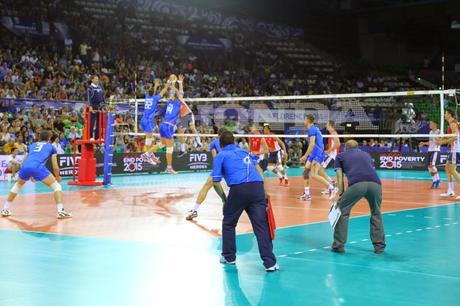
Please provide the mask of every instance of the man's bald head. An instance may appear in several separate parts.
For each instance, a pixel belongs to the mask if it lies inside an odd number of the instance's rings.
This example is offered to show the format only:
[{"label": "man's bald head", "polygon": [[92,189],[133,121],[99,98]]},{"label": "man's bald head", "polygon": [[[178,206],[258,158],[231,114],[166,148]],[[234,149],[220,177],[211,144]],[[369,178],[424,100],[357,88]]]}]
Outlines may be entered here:
[{"label": "man's bald head", "polygon": [[350,149],[357,148],[358,146],[358,142],[354,140],[348,140],[345,144],[345,151],[348,151]]}]

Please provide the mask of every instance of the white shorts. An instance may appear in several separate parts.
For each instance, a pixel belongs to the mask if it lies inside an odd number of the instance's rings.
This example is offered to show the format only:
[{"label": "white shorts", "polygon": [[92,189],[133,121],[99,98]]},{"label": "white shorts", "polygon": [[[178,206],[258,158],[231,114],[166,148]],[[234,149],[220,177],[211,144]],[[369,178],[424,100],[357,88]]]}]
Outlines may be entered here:
[{"label": "white shorts", "polygon": [[323,163],[322,162],[322,167],[325,168],[327,168],[331,161],[335,161],[335,160],[337,156],[337,151],[333,151],[328,155],[327,156],[327,157]]}]

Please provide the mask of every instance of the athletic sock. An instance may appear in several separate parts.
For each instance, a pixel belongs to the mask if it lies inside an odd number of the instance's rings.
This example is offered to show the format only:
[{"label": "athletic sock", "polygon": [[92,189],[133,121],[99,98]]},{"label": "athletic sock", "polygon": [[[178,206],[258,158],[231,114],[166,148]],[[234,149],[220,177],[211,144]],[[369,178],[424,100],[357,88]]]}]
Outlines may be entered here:
[{"label": "athletic sock", "polygon": [[328,188],[329,190],[334,189],[334,186],[330,183],[329,182]]},{"label": "athletic sock", "polygon": [[4,205],[4,209],[7,210],[9,210],[11,205],[11,202],[7,201],[5,201]]},{"label": "athletic sock", "polygon": [[454,192],[454,183],[452,182],[448,182],[448,193],[450,193]]},{"label": "athletic sock", "polygon": [[64,210],[64,207],[62,203],[58,203],[57,206],[57,211],[59,212]]},{"label": "athletic sock", "polygon": [[199,209],[201,205],[199,203],[195,203],[195,205],[193,209],[193,211],[198,211],[198,209]]},{"label": "athletic sock", "polygon": [[287,172],[284,176],[285,179],[288,179]]},{"label": "athletic sock", "polygon": [[305,195],[309,195],[310,193],[310,188],[309,187],[305,187],[304,189],[304,193]]}]

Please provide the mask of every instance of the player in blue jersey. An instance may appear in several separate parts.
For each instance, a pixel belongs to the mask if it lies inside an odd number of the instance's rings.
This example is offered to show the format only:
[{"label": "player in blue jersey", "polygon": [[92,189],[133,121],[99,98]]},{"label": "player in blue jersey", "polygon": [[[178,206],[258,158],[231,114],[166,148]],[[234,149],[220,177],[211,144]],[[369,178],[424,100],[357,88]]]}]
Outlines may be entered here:
[{"label": "player in blue jersey", "polygon": [[[48,131],[43,131],[40,135],[40,141],[32,144],[29,149],[28,157],[24,161],[21,169],[18,174],[19,178],[18,180],[12,188],[1,212],[1,217],[7,217],[11,216],[10,206],[16,197],[19,191],[29,179],[42,182],[53,190],[55,200],[57,207],[57,217],[60,219],[72,218],[71,214],[64,210],[62,202],[62,188],[60,184],[61,178],[59,172],[59,168],[57,160],[57,152],[54,146],[50,144],[51,133]],[[46,168],[46,162],[51,158],[54,175]]]},{"label": "player in blue jersey", "polygon": [[157,106],[159,101],[167,91],[166,87],[158,94],[156,94],[160,83],[160,79],[156,79],[153,87],[154,88],[150,87],[145,96],[144,112],[140,124],[142,129],[146,135],[145,145],[147,150],[142,156],[143,160],[153,165],[159,164],[160,160],[152,153],[154,152],[152,144],[153,140],[152,134],[155,128],[155,118],[157,114]]},{"label": "player in blue jersey", "polygon": [[[210,175],[206,182],[202,187],[199,193],[194,206],[189,212],[185,219],[190,221],[197,217],[198,217],[198,210],[206,198],[209,191],[213,185],[212,177]],[[219,153],[220,153],[221,149],[219,141],[220,136],[226,131],[223,127],[218,132],[219,137],[211,142],[210,147],[211,154],[213,158]],[[217,194],[221,196],[222,202],[225,203],[226,199],[225,194]]]},{"label": "player in blue jersey", "polygon": [[308,130],[309,145],[306,152],[300,161],[305,162],[304,177],[304,194],[299,198],[302,200],[307,201],[311,200],[310,189],[310,171],[311,173],[311,177],[327,187],[329,191],[329,197],[332,198],[335,189],[333,185],[324,178],[318,174],[321,165],[324,161],[325,157],[323,139],[322,135],[320,131],[316,125],[315,127],[314,121],[315,119],[313,115],[310,114],[305,117],[305,126]]},{"label": "player in blue jersey", "polygon": [[164,173],[177,174],[177,172],[173,170],[172,166],[174,147],[174,134],[177,128],[176,124],[180,116],[185,115],[189,113],[189,109],[175,85],[177,81],[177,76],[171,74],[165,87],[168,93],[167,101],[163,119],[159,127],[159,130],[161,143],[152,147],[152,151],[161,148],[166,147],[166,153],[167,167]]}]

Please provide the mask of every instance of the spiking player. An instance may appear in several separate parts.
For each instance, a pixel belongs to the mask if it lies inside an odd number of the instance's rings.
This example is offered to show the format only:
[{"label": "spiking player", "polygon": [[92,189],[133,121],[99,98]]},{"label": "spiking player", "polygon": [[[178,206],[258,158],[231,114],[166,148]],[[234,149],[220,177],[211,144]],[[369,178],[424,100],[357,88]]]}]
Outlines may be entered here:
[{"label": "spiking player", "polygon": [[[54,193],[54,197],[57,208],[57,218],[60,219],[72,218],[71,214],[64,210],[64,207],[62,203],[62,188],[59,183],[61,180],[57,158],[57,152],[54,146],[50,144],[51,134],[49,131],[43,131],[40,135],[40,141],[32,144],[29,149],[28,157],[24,161],[21,169],[18,174],[19,178],[18,180],[12,188],[1,212],[1,217],[7,217],[11,216],[11,212],[10,207],[20,190],[29,179],[33,179],[36,181],[40,181],[52,189]],[[51,159],[54,175],[50,173],[46,167],[46,163],[50,157]]]},{"label": "spiking player", "polygon": [[[178,128],[177,133],[182,135],[189,127],[193,134],[199,135],[195,125],[195,118],[193,112],[188,108],[188,114],[180,117],[177,124]],[[180,74],[178,78],[179,90],[179,94],[182,99],[184,95],[184,76]],[[180,142],[180,153],[185,155],[187,148],[186,137],[178,137]],[[198,147],[202,147],[202,145],[200,136],[195,136],[195,141]]]},{"label": "spiking player", "polygon": [[[320,175],[324,178],[331,184],[335,184],[332,178],[328,176],[326,170],[330,162],[335,160],[340,150],[340,140],[337,132],[334,127],[335,121],[329,120],[326,125],[326,128],[329,134],[334,137],[328,138],[328,147],[325,153],[327,157],[325,161],[321,164],[321,168],[319,170]],[[326,189],[321,192],[323,194],[329,194],[329,189]]]},{"label": "spiking player", "polygon": [[[455,196],[455,188],[453,180],[454,178],[460,184],[460,175],[456,169],[458,163],[460,163],[460,136],[459,123],[455,117],[455,112],[451,110],[445,110],[445,118],[449,125],[448,134],[455,134],[455,136],[449,137],[442,139],[437,137],[436,143],[439,145],[446,144],[450,144],[451,150],[445,168],[448,178],[448,189],[447,193],[440,194],[442,195],[440,196],[447,197]],[[460,196],[456,198],[456,199],[460,199]]]},{"label": "spiking player", "polygon": [[177,127],[176,124],[180,116],[185,115],[189,112],[189,108],[179,93],[179,90],[174,86],[177,81],[177,76],[173,75],[170,76],[166,85],[168,96],[163,120],[159,126],[160,138],[161,143],[153,146],[151,150],[154,151],[160,148],[166,147],[166,154],[167,166],[165,173],[173,174],[177,174],[177,173],[172,166],[174,147],[174,134]]},{"label": "spiking player", "polygon": [[[283,141],[282,141],[277,137],[266,137],[265,141],[268,147],[268,164],[267,169],[271,171],[276,175],[277,175],[281,185],[284,183],[286,187],[289,184],[287,175],[282,165],[282,151],[287,152],[286,147]],[[271,135],[271,130],[269,124],[265,122],[264,127],[264,135]]]},{"label": "spiking player", "polygon": [[301,162],[305,162],[304,177],[304,194],[299,198],[302,200],[307,201],[311,200],[310,189],[310,172],[312,173],[311,177],[327,187],[329,191],[329,196],[331,199],[334,195],[335,187],[324,178],[318,175],[319,168],[321,167],[321,163],[325,160],[323,139],[322,135],[320,131],[314,124],[315,117],[310,114],[305,117],[305,125],[308,129],[309,145],[307,151],[301,159]]},{"label": "spiking player", "polygon": [[[430,136],[429,141],[425,142],[420,142],[418,147],[428,146],[428,156],[427,160],[428,164],[428,170],[432,177],[432,182],[431,189],[438,189],[440,186],[440,179],[437,167],[436,166],[437,157],[440,150],[440,146],[436,142],[436,138]],[[439,135],[440,131],[437,127],[437,123],[431,119],[430,124],[430,135]]]},{"label": "spiking player", "polygon": [[[195,206],[190,210],[186,218],[186,220],[190,221],[197,217],[198,217],[198,210],[206,198],[208,193],[210,189],[213,185],[212,177],[210,175],[206,182],[202,187],[200,191],[196,200]],[[221,150],[219,139],[222,134],[226,131],[223,127],[218,132],[218,138],[212,141],[210,145],[210,149],[211,153],[213,159]],[[216,190],[217,194],[221,197],[222,202],[224,203],[226,202],[226,198],[225,194],[221,194]]]},{"label": "spiking player", "polygon": [[161,81],[157,78],[154,83],[154,86],[149,88],[145,95],[145,99],[144,110],[140,125],[142,129],[146,135],[145,145],[147,150],[142,156],[143,160],[153,165],[159,164],[160,160],[153,153],[152,147],[153,139],[152,134],[155,127],[155,113],[157,109],[158,102],[161,98],[167,91],[167,87],[164,87],[160,94],[156,94]]}]

